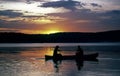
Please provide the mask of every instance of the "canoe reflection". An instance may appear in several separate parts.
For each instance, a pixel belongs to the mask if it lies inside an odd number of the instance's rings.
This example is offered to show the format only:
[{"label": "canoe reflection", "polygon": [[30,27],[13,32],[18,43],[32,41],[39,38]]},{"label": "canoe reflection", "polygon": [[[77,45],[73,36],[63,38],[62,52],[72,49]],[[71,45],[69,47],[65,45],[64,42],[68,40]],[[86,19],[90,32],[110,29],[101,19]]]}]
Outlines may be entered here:
[{"label": "canoe reflection", "polygon": [[[56,68],[56,72],[59,72],[59,67],[62,62],[62,60],[56,60],[58,61],[54,60],[53,59],[54,64],[54,68]],[[83,60],[77,61],[76,59],[76,65],[78,70],[81,70],[83,66]]]},{"label": "canoe reflection", "polygon": [[[59,72],[59,70],[61,66],[59,65],[61,65],[63,61],[67,61],[65,60],[54,60],[53,58],[52,62],[53,60],[54,69],[55,67],[55,72]],[[79,71],[83,68],[84,64],[84,60],[83,60],[76,59],[71,61],[75,61],[77,68],[78,72]],[[98,59],[94,60],[91,62],[98,62]],[[48,59],[47,61],[49,61]]]},{"label": "canoe reflection", "polygon": [[53,60],[54,64],[54,68],[56,69],[56,72],[59,72],[59,67],[62,62],[62,60]]},{"label": "canoe reflection", "polygon": [[84,63],[83,62],[85,61],[81,60],[76,60],[76,64],[79,71],[80,70],[82,69]]}]

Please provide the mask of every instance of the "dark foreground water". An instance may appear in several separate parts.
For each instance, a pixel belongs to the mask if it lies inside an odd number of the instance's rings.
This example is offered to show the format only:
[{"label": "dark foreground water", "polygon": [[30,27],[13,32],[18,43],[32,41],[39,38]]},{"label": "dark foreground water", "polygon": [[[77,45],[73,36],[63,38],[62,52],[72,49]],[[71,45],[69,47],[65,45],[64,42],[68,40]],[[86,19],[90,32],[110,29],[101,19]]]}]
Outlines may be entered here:
[{"label": "dark foreground water", "polygon": [[[120,43],[65,43],[42,43],[38,44],[0,44],[0,76],[120,76]],[[99,53],[98,62],[89,61],[85,61],[81,64],[83,64],[80,69],[78,69],[77,64],[74,60],[64,60],[60,63],[57,66],[52,60],[46,61],[45,60],[44,55],[52,55],[53,51],[53,50],[56,45],[59,45],[61,50],[62,55],[71,55],[75,54],[75,50],[77,49],[77,45],[80,45],[82,49],[83,49],[85,54],[93,53],[97,52]]]}]

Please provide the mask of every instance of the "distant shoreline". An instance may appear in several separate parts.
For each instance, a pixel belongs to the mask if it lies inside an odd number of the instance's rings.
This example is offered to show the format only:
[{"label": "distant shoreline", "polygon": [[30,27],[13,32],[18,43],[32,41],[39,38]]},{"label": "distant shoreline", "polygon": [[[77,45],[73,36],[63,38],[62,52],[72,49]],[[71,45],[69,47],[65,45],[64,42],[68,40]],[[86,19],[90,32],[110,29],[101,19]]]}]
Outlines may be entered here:
[{"label": "distant shoreline", "polygon": [[115,30],[117,31],[108,31],[104,32],[90,33],[74,32],[66,32],[60,33],[48,34],[50,35],[46,34],[31,34],[15,33],[0,33],[0,43],[86,43],[90,42],[88,43],[101,42],[120,42],[120,35],[119,37],[120,33],[120,30]]}]

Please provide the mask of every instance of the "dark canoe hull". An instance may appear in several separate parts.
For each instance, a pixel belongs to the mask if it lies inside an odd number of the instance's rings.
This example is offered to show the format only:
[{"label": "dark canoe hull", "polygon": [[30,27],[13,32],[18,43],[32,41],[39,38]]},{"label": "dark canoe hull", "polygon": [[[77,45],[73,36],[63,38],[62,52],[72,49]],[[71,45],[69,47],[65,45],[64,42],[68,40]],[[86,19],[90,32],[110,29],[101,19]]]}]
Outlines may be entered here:
[{"label": "dark canoe hull", "polygon": [[[92,54],[84,55],[83,59],[79,59],[81,60],[88,61],[97,61],[98,53],[94,53]],[[80,58],[76,58],[75,55],[65,55],[67,56],[62,56],[61,59],[64,60],[73,60],[78,59]],[[55,59],[52,57],[54,56],[46,55],[45,55],[45,60]]]}]

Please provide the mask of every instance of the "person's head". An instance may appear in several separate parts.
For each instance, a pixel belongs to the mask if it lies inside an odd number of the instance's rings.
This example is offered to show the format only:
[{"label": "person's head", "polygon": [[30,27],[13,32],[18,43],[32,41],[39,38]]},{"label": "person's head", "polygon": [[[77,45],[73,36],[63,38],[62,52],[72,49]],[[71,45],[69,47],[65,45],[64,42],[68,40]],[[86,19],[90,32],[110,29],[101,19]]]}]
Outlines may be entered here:
[{"label": "person's head", "polygon": [[58,44],[56,47],[57,48],[59,48]]},{"label": "person's head", "polygon": [[81,48],[78,44],[78,49],[77,50],[78,52],[81,51]]},{"label": "person's head", "polygon": [[79,50],[80,48],[80,46],[78,45]]}]

